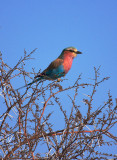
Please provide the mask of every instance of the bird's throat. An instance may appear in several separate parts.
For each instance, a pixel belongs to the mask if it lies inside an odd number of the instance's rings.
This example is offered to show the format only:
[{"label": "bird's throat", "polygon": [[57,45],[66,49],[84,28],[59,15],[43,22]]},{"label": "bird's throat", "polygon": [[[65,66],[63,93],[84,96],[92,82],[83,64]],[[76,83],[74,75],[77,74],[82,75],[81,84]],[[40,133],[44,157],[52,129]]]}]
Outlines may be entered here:
[{"label": "bird's throat", "polygon": [[65,55],[67,56],[64,56],[64,60],[63,64],[65,72],[65,74],[69,71],[72,65],[73,58],[69,56]]}]

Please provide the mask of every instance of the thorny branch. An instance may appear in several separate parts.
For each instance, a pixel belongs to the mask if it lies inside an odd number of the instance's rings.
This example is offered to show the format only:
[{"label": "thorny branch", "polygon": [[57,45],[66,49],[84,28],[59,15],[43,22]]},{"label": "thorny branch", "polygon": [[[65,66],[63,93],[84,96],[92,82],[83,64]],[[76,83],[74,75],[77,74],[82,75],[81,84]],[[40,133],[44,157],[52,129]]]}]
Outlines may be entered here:
[{"label": "thorny branch", "polygon": [[[0,158],[7,159],[20,159],[24,158],[35,159],[99,159],[101,158],[106,159],[109,157],[117,158],[116,153],[112,155],[111,153],[104,152],[102,148],[107,146],[110,147],[117,144],[117,138],[115,134],[114,136],[112,130],[117,124],[117,99],[114,106],[110,90],[108,93],[108,98],[105,103],[98,107],[94,108],[94,102],[95,100],[94,95],[96,95],[98,86],[105,82],[110,77],[106,77],[100,80],[99,69],[94,68],[95,76],[92,83],[80,83],[81,79],[81,74],[78,78],[74,84],[64,89],[64,82],[67,80],[61,80],[61,85],[53,81],[47,82],[37,82],[36,84],[19,91],[15,90],[12,80],[16,81],[16,77],[22,76],[26,85],[28,79],[32,80],[32,73],[34,76],[36,75],[34,70],[30,73],[25,70],[25,66],[26,60],[31,59],[31,55],[35,52],[36,48],[35,50],[28,54],[24,50],[24,57],[20,59],[16,65],[12,68],[2,60],[2,54],[0,54],[0,83],[1,88],[0,93],[1,104],[0,119]],[[54,106],[61,116],[60,117],[59,129],[57,129],[56,121],[53,121],[52,115],[57,114],[51,110],[52,106]],[[87,87],[91,88],[90,89],[90,93],[83,97],[83,100],[78,101],[80,89],[84,88],[84,92]],[[85,116],[82,111],[84,106],[87,110]],[[68,106],[70,113],[64,108]],[[43,146],[43,151],[43,155],[41,149]],[[47,112],[48,108],[51,111]],[[66,102],[62,100],[65,98]]]}]

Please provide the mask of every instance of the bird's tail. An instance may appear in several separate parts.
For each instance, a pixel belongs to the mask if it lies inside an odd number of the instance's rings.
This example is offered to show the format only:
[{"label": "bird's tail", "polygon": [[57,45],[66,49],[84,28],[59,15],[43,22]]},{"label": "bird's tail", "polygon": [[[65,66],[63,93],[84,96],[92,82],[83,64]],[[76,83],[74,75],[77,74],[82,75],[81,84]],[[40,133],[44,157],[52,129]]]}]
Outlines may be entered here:
[{"label": "bird's tail", "polygon": [[17,91],[18,91],[18,90],[29,86],[38,81],[42,79],[41,77],[39,78],[34,79],[31,83],[28,83],[28,84],[18,88],[19,89],[14,90]]}]

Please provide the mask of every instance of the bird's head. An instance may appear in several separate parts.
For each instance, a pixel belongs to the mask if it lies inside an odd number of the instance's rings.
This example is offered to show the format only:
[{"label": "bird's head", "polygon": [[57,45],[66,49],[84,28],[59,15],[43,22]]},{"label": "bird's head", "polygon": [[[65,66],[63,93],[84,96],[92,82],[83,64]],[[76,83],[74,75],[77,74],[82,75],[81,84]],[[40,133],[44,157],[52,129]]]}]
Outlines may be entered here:
[{"label": "bird's head", "polygon": [[64,49],[59,57],[59,58],[63,58],[65,56],[71,56],[69,57],[74,58],[78,55],[76,54],[81,54],[83,53],[79,51],[75,48],[73,47],[69,47]]}]

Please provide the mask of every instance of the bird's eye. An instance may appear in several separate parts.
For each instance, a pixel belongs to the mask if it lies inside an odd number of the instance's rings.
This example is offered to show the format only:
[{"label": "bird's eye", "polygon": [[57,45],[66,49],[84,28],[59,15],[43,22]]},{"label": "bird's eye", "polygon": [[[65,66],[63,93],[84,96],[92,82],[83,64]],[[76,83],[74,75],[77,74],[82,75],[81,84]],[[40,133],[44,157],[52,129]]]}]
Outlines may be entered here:
[{"label": "bird's eye", "polygon": [[71,52],[75,52],[73,50],[69,50]]}]

